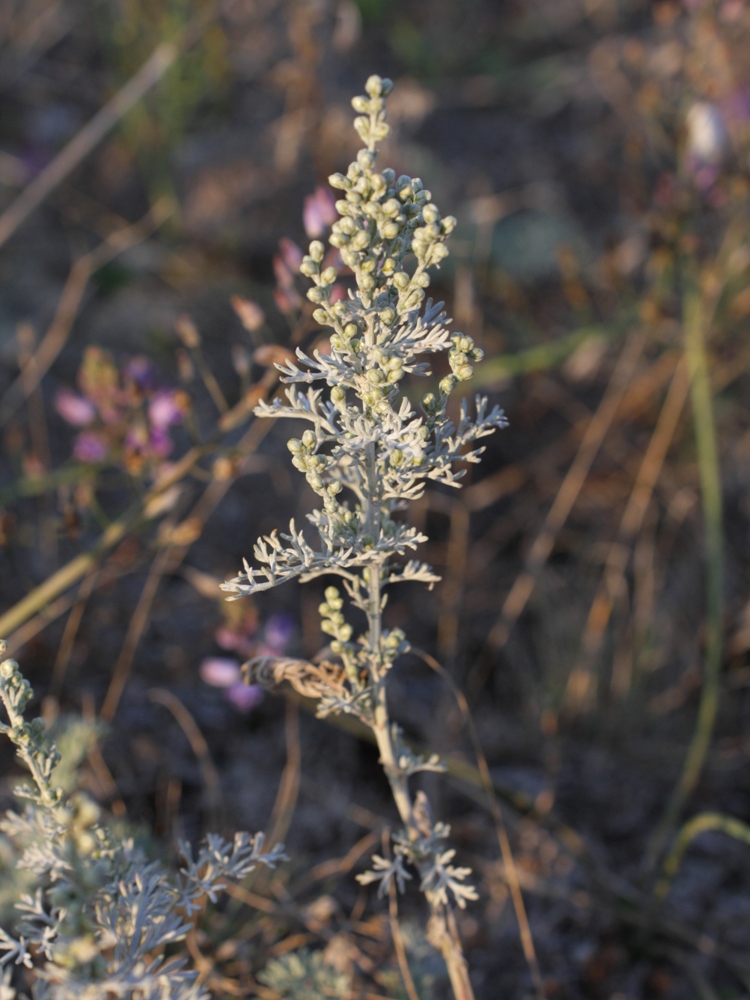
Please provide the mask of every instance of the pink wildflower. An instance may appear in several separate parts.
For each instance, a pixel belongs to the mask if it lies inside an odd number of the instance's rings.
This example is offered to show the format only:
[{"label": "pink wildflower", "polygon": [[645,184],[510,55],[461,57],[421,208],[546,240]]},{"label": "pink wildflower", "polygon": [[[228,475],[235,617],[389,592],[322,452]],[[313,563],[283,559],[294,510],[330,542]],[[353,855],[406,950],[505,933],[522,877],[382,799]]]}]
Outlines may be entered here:
[{"label": "pink wildflower", "polygon": [[298,273],[303,257],[303,252],[297,244],[293,240],[286,238],[282,238],[279,242],[280,255],[283,261],[289,270],[294,273]]},{"label": "pink wildflower", "polygon": [[324,234],[327,228],[331,226],[337,217],[333,195],[328,188],[318,187],[313,194],[305,198],[303,216],[303,222],[308,237],[317,238]]},{"label": "pink wildflower", "polygon": [[163,430],[182,421],[183,413],[176,393],[168,391],[160,391],[152,398],[149,404],[149,420],[153,428]]},{"label": "pink wildflower", "polygon": [[236,660],[231,658],[211,657],[203,660],[200,666],[199,671],[202,680],[209,685],[225,688],[241,680],[240,663]]},{"label": "pink wildflower", "polygon": [[253,332],[261,328],[265,322],[265,315],[262,309],[253,301],[237,295],[231,298],[231,303],[244,328],[250,332]]},{"label": "pink wildflower", "polygon": [[68,389],[60,389],[55,398],[55,408],[62,418],[71,425],[80,427],[88,425],[95,419],[96,411],[92,402]]}]

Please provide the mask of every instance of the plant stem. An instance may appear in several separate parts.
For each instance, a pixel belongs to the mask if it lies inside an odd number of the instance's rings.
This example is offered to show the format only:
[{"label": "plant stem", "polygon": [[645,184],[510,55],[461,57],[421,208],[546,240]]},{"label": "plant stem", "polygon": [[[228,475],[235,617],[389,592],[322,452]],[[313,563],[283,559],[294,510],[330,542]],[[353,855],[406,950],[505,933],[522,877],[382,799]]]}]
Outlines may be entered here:
[{"label": "plant stem", "polygon": [[686,288],[683,301],[684,349],[690,380],[690,389],[704,520],[707,568],[706,581],[706,599],[707,603],[704,680],[695,728],[682,771],[659,824],[649,842],[645,863],[646,874],[654,870],[678,821],[687,799],[697,785],[711,741],[718,708],[723,645],[723,583],[724,569],[721,478],[717,441],[706,353],[706,335],[714,309],[713,296],[703,295],[696,277],[691,274],[686,277]]},{"label": "plant stem", "polygon": [[[407,778],[396,761],[386,697],[386,673],[383,669],[381,646],[382,622],[381,573],[385,559],[368,566],[368,616],[371,677],[374,695],[374,719],[372,727],[380,754],[380,760],[389,782],[394,800],[408,835],[416,840],[419,835]],[[475,1000],[453,911],[448,907],[431,903],[431,915],[428,927],[428,939],[444,956],[455,1000]],[[375,442],[366,448],[366,464],[367,486],[365,494],[365,518],[368,534],[375,539],[380,532],[380,501],[377,495],[377,472]]]},{"label": "plant stem", "polygon": [[665,899],[674,878],[678,871],[684,855],[693,840],[703,833],[712,830],[720,831],[727,835],[750,845],[750,826],[736,818],[718,813],[710,812],[697,814],[684,825],[675,839],[663,864],[660,878],[654,891],[655,902],[659,903]]}]

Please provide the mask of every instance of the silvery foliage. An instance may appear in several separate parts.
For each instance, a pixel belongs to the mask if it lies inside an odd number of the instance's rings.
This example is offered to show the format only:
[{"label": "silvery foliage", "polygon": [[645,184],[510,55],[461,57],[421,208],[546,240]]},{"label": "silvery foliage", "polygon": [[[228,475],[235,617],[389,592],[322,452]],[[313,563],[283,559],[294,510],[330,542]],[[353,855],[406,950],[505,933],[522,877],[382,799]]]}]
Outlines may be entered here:
[{"label": "silvery foliage", "polygon": [[338,970],[326,962],[323,952],[304,948],[270,960],[257,978],[283,1000],[326,1000],[326,998],[348,998],[352,996],[352,975],[348,972]]},{"label": "silvery foliage", "polygon": [[34,874],[37,887],[16,905],[21,914],[16,938],[0,928],[0,965],[7,966],[0,981],[0,1000],[13,1000],[10,965],[21,965],[32,971],[32,1000],[100,1000],[137,996],[141,1000],[199,1000],[209,996],[181,956],[164,958],[164,947],[183,941],[207,898],[214,901],[228,878],[242,878],[260,864],[272,867],[284,857],[281,846],[263,855],[263,835],[236,834],[233,844],[211,834],[196,856],[188,844],[180,844],[183,866],[174,879],[158,863],[148,860],[130,839],[116,840],[101,822],[98,805],[81,795],[67,795],[51,780],[60,756],[54,744],[45,738],[43,719],[25,720],[23,713],[33,694],[14,660],[0,662],[0,698],[7,712],[8,724],[0,723],[0,731],[9,737],[34,780],[16,788],[16,795],[27,802],[22,813],[8,812],[0,827],[16,846],[20,857],[18,865]]},{"label": "silvery foliage", "polygon": [[[356,290],[335,301],[331,295],[338,269],[324,264],[326,249],[320,241],[312,242],[299,270],[313,282],[307,296],[315,305],[314,320],[331,329],[329,353],[297,351],[297,361],[279,365],[287,399],[258,405],[257,416],[300,419],[310,424],[301,437],[288,441],[293,463],[323,502],[309,517],[320,542],[314,547],[292,520],[288,532],[259,538],[254,551],[257,567],[244,560],[244,571],[222,586],[234,600],[297,578],[304,582],[328,573],[338,575],[352,604],[368,616],[369,630],[356,639],[342,612],[344,602],[337,588],[328,586],[320,612],[335,663],[306,664],[302,661],[249,662],[244,673],[249,682],[286,679],[304,694],[318,686],[319,714],[348,711],[373,728],[408,833],[394,841],[394,860],[375,858],[375,869],[360,878],[363,882],[379,880],[385,892],[393,880],[402,888],[408,861],[418,869],[423,887],[434,909],[475,898],[475,891],[464,882],[469,870],[452,866],[453,852],[440,846],[448,827],[430,822],[426,801],[410,799],[406,779],[418,771],[441,769],[437,758],[419,759],[403,743],[400,732],[388,722],[383,682],[396,657],[410,648],[401,629],[382,629],[383,586],[405,581],[422,581],[430,587],[439,579],[428,565],[415,559],[393,562],[427,540],[421,532],[392,515],[423,494],[427,480],[457,487],[464,472],[454,468],[456,462],[478,462],[483,449],[475,443],[507,424],[503,412],[478,396],[473,420],[463,399],[456,425],[448,415],[449,398],[460,382],[468,380],[482,355],[468,335],[450,333],[443,304],[425,298],[430,269],[449,255],[445,243],[457,220],[442,216],[419,179],[375,169],[377,143],[389,134],[384,103],[392,82],[373,76],[366,83],[367,96],[354,97],[355,127],[365,145],[346,173],[331,175],[330,184],[344,193],[329,241],[356,279]],[[447,351],[450,371],[416,408],[401,389],[403,377],[430,375],[426,355]]]}]

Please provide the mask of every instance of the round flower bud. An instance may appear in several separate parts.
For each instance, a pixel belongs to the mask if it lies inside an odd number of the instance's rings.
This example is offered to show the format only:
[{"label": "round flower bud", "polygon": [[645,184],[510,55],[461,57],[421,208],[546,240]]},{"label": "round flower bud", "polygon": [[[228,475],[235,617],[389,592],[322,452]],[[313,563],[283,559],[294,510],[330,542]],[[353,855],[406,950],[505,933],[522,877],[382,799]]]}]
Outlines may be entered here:
[{"label": "round flower bud", "polygon": [[360,277],[359,282],[359,286],[361,290],[366,291],[371,291],[375,286],[375,280],[370,274],[365,274]]},{"label": "round flower bud", "polygon": [[325,254],[325,248],[323,243],[317,240],[311,242],[309,249],[309,254],[314,262],[319,263],[322,261]]},{"label": "round flower bud", "polygon": [[409,275],[406,272],[400,271],[394,274],[393,281],[394,285],[400,290],[404,290],[409,285],[410,281]]},{"label": "round flower bud", "polygon": [[338,273],[335,267],[330,266],[323,270],[320,277],[323,283],[327,285],[330,285],[334,283],[338,275]]},{"label": "round flower bud", "polygon": [[315,286],[307,290],[306,296],[308,300],[314,303],[321,303],[325,297],[323,290],[316,286]]},{"label": "round flower bud", "polygon": [[371,169],[375,162],[376,154],[366,149],[360,149],[357,154],[357,163],[362,170],[366,170]]},{"label": "round flower bud", "polygon": [[396,312],[392,307],[388,307],[379,313],[379,317],[381,321],[387,325],[392,324],[396,318]]},{"label": "round flower bud", "polygon": [[427,204],[422,211],[422,216],[425,223],[432,224],[436,223],[439,219],[439,212],[436,206],[432,204]]},{"label": "round flower bud", "polygon": [[360,229],[352,239],[352,245],[357,249],[362,250],[366,248],[370,245],[370,234],[366,231]]},{"label": "round flower bud", "polygon": [[381,235],[386,239],[391,240],[397,237],[400,231],[399,225],[394,221],[389,221],[380,228]]},{"label": "round flower bud", "polygon": [[384,380],[383,374],[380,370],[376,369],[372,369],[368,371],[366,376],[371,385],[377,385],[381,384]]},{"label": "round flower bud", "polygon": [[349,180],[340,173],[335,173],[329,176],[328,181],[331,186],[337,189],[346,190],[349,185]]},{"label": "round flower bud", "polygon": [[5,680],[11,679],[18,670],[18,665],[16,661],[12,659],[4,660],[0,666],[0,676]]},{"label": "round flower bud", "polygon": [[356,112],[360,114],[366,114],[369,110],[367,98],[361,96],[355,96],[351,101],[351,105]]},{"label": "round flower bud", "polygon": [[448,395],[455,387],[458,381],[456,377],[452,375],[447,375],[439,382],[439,389],[444,395]]},{"label": "round flower bud", "polygon": [[339,592],[337,588],[333,586],[328,586],[325,591],[324,594],[326,601],[330,604],[334,604],[339,598]]},{"label": "round flower bud", "polygon": [[341,233],[333,232],[329,238],[329,242],[334,248],[340,249],[345,246],[348,241],[348,237],[347,237]]},{"label": "round flower bud", "polygon": [[330,396],[331,400],[335,405],[339,405],[345,401],[346,395],[345,390],[340,386],[334,386],[331,390]]},{"label": "round flower bud", "polygon": [[328,324],[329,318],[327,313],[325,309],[319,308],[314,310],[313,315],[313,319],[318,323],[322,325]]},{"label": "round flower bud", "polygon": [[366,82],[365,89],[370,97],[380,97],[383,91],[383,81],[381,77],[377,75],[371,75]]},{"label": "round flower bud", "polygon": [[387,277],[392,276],[395,271],[396,265],[396,261],[391,257],[387,257],[384,261],[381,268],[381,273]]},{"label": "round flower bud", "polygon": [[316,443],[316,438],[315,434],[312,430],[308,429],[303,434],[301,443],[305,448],[310,449],[314,447]]},{"label": "round flower bud", "polygon": [[307,256],[302,259],[299,269],[303,275],[310,277],[318,273],[319,266],[311,257]]},{"label": "round flower bud", "polygon": [[455,373],[456,377],[461,381],[465,381],[471,378],[473,374],[473,368],[469,365],[464,365],[458,369]]},{"label": "round flower bud", "polygon": [[447,216],[441,220],[441,229],[444,234],[448,235],[455,229],[457,222],[456,218],[452,216]]}]

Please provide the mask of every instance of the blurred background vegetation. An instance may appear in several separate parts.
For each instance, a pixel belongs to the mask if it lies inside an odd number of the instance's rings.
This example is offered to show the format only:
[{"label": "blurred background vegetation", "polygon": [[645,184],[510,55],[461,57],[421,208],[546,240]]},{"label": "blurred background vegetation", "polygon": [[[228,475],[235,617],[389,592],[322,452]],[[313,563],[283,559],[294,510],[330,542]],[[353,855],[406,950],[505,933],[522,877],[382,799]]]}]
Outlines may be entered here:
[{"label": "blurred background vegetation", "polygon": [[[409,513],[432,538],[424,555],[444,576],[433,594],[414,590],[388,608],[389,620],[440,662],[464,691],[504,809],[530,915],[524,950],[460,705],[419,658],[406,658],[393,683],[398,717],[417,744],[449,751],[451,780],[429,792],[481,880],[481,901],[460,917],[478,997],[740,998],[750,992],[750,737],[750,343],[750,5],[739,0],[0,0],[0,422],[0,630],[29,673],[47,719],[69,735],[79,783],[114,814],[169,843],[212,827],[263,829],[287,839],[293,861],[281,872],[240,888],[191,938],[191,952],[217,996],[403,996],[385,909],[350,878],[393,820],[373,749],[354,732],[312,719],[306,708],[238,685],[238,663],[260,649],[313,656],[321,645],[314,589],[293,587],[227,606],[217,587],[251,552],[255,537],[313,504],[289,469],[285,429],[251,420],[252,401],[277,390],[272,363],[297,346],[324,345],[295,272],[300,247],[331,225],[327,174],[345,167],[357,149],[348,101],[373,71],[394,78],[386,163],[422,179],[459,225],[437,285],[456,323],[488,353],[473,382],[505,406],[510,421],[458,493],[432,487]],[[402,902],[405,941],[421,997],[442,997],[444,975],[421,937],[416,891]],[[0,908],[9,913],[13,859],[0,841]],[[9,799],[13,766],[4,749],[2,796]]]}]

